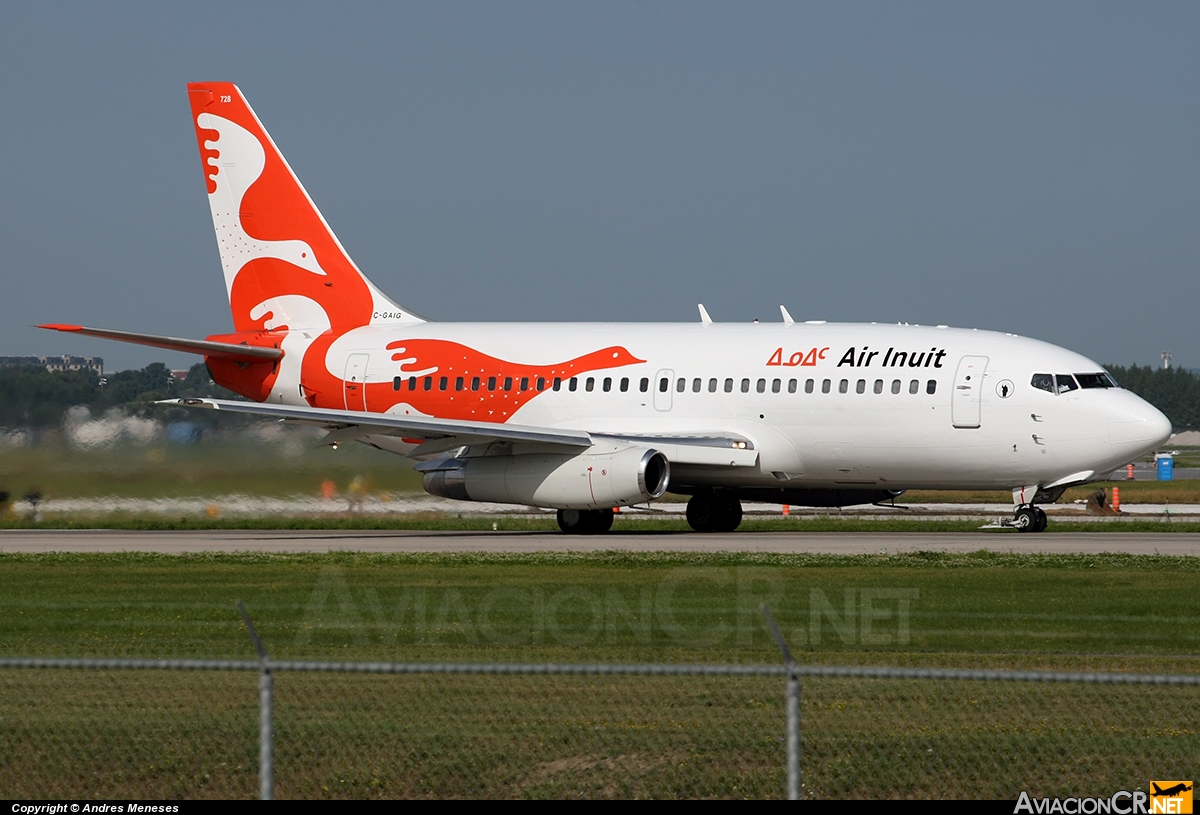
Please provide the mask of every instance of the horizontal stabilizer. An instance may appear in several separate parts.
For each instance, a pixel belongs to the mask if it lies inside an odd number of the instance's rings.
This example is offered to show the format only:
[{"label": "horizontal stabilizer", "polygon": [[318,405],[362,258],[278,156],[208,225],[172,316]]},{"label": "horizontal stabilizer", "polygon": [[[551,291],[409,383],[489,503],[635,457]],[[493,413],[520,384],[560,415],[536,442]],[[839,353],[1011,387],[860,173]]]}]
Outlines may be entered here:
[{"label": "horizontal stabilizer", "polygon": [[36,327],[47,329],[73,333],[177,351],[242,360],[260,361],[281,359],[284,353],[281,349],[277,348],[218,342],[207,340],[194,340],[72,325],[54,324],[44,324]]}]

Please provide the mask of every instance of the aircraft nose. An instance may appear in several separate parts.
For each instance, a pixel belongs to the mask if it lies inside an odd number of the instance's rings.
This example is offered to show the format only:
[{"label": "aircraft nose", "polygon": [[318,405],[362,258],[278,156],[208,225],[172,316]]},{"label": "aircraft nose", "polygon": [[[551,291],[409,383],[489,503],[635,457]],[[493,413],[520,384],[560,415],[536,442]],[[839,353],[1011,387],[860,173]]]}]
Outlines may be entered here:
[{"label": "aircraft nose", "polygon": [[1114,405],[1110,407],[1109,424],[1110,443],[1115,457],[1122,460],[1131,460],[1154,450],[1164,444],[1171,435],[1173,430],[1170,420],[1159,410],[1145,401],[1135,397],[1137,404],[1128,404]]}]

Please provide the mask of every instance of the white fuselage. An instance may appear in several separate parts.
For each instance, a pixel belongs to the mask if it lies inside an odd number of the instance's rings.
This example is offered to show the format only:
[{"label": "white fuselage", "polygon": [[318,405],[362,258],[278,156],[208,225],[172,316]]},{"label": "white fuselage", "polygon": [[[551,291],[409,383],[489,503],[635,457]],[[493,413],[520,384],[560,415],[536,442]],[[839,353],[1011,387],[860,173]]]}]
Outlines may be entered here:
[{"label": "white fuselage", "polygon": [[[414,340],[444,340],[496,359],[543,367],[619,345],[640,362],[581,372],[572,391],[569,376],[555,390],[551,378],[502,421],[516,424],[622,435],[734,434],[752,440],[758,459],[753,466],[726,467],[671,465],[674,485],[810,488],[981,489],[1082,482],[1108,472],[1153,450],[1170,435],[1170,423],[1156,408],[1121,388],[1091,387],[1060,393],[1032,386],[1033,375],[1097,374],[1103,368],[1079,354],[1036,340],[988,331],[902,325],[802,323],[786,324],[480,324],[426,323],[400,326],[372,325],[346,331],[326,350],[324,366],[329,375],[350,381],[349,364],[365,386],[398,382],[387,402],[374,397],[344,407],[393,414],[440,415],[431,398],[460,412],[465,400],[473,405],[469,419],[497,421],[489,399],[499,399],[503,376],[489,392],[487,364],[468,372],[460,391],[451,375],[445,391],[438,391],[446,361],[402,357],[390,350]],[[280,402],[304,405],[297,382],[280,380],[272,391]],[[397,453],[411,453],[415,446],[390,436],[372,436],[369,441]],[[427,377],[432,380],[432,395],[421,390]],[[409,393],[410,375],[415,379],[418,393]],[[481,378],[473,392],[472,372]]]}]

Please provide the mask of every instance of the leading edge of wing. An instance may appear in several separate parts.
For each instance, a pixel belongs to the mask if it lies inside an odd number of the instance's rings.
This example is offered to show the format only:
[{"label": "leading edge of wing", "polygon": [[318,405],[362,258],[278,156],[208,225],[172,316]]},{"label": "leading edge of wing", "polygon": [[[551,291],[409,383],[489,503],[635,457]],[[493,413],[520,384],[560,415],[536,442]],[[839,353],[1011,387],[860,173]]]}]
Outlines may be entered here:
[{"label": "leading edge of wing", "polygon": [[388,435],[399,435],[424,440],[452,437],[461,439],[463,444],[476,444],[488,440],[553,444],[586,449],[594,444],[591,436],[584,431],[469,421],[453,421],[429,417],[403,416],[388,414],[200,398],[162,400],[158,403],[252,414],[331,426],[356,426],[363,429],[372,429]]}]

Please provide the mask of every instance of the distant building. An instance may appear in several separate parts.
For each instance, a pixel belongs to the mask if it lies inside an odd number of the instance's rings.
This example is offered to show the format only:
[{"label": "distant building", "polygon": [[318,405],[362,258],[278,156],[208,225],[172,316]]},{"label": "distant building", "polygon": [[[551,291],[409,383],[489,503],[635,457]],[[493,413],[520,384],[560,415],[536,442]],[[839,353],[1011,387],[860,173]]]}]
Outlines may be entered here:
[{"label": "distant building", "polygon": [[98,376],[103,374],[103,359],[98,357],[89,357],[63,356],[30,356],[26,357],[0,356],[0,367],[10,367],[32,365],[44,366],[48,371],[66,371],[89,370],[94,371]]}]

